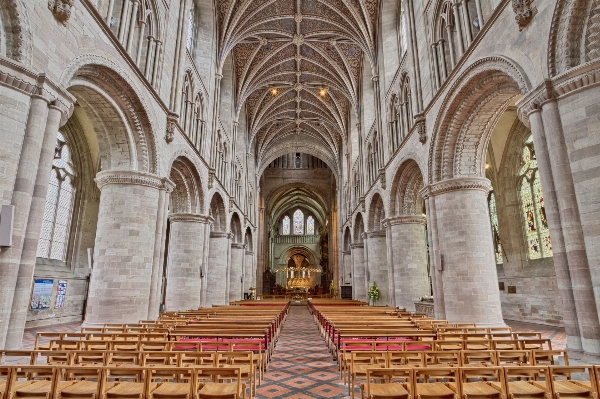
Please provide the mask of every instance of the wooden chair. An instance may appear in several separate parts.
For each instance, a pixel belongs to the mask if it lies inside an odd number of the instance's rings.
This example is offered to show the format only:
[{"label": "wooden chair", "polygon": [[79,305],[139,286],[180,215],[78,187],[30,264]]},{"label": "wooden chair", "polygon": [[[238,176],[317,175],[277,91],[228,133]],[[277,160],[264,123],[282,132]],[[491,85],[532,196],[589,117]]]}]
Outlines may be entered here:
[{"label": "wooden chair", "polygon": [[148,368],[147,372],[148,374],[147,380],[149,384],[156,383],[161,383],[155,390],[147,389],[148,393],[145,399],[194,399],[196,390],[195,382],[196,381],[194,368],[185,368],[175,367],[158,366]]},{"label": "wooden chair", "polygon": [[[104,371],[102,367],[86,366],[66,366],[60,368],[60,373],[65,381],[70,381],[74,383],[61,389],[57,389],[55,398],[59,399],[68,398],[84,399],[82,398],[99,399],[105,388],[104,383]],[[117,383],[109,383],[109,389]]]},{"label": "wooden chair", "polygon": [[519,341],[511,338],[512,339],[503,339],[495,338],[491,340],[492,345],[492,349],[497,350],[521,350],[521,346]]},{"label": "wooden chair", "polygon": [[72,365],[72,351],[56,350],[51,350],[49,351],[42,351],[38,352],[34,364],[60,365]]},{"label": "wooden chair", "polygon": [[496,351],[490,350],[467,350],[461,352],[461,364],[464,366],[470,365],[481,366],[496,366],[498,363],[496,353]]},{"label": "wooden chair", "polygon": [[198,389],[196,393],[198,399],[236,399],[245,398],[245,384],[241,383],[240,368],[235,368],[202,367],[195,370],[197,380],[209,378],[213,380],[210,382],[197,382]]},{"label": "wooden chair", "polygon": [[198,366],[208,366],[217,367],[217,352],[180,352],[180,358],[179,363],[181,367]]},{"label": "wooden chair", "polygon": [[[143,368],[137,367],[119,366],[121,367],[106,367],[104,381],[105,387],[101,399],[130,399],[134,398],[143,399],[157,388],[159,384],[155,382],[150,382],[146,380],[147,376],[147,370]],[[112,385],[110,383],[118,383]]]},{"label": "wooden chair", "polygon": [[[557,350],[532,350],[532,355],[533,365],[560,365],[569,366],[568,354],[566,350],[565,351]],[[562,364],[559,362],[562,356]]]},{"label": "wooden chair", "polygon": [[232,351],[252,351],[254,355],[253,356],[256,362],[257,368],[259,372],[258,379],[258,383],[260,386],[260,382],[264,377],[264,373],[266,370],[266,357],[263,350],[263,345],[261,339],[256,341],[251,341],[247,342],[235,343],[232,346]]},{"label": "wooden chair", "polygon": [[[426,368],[415,368],[414,371],[414,385],[415,389],[414,396],[417,399],[459,399],[462,397],[459,373],[459,368],[455,367],[430,367]],[[441,380],[447,380],[442,383]]]},{"label": "wooden chair", "polygon": [[368,368],[383,368],[387,366],[387,353],[380,351],[376,351],[372,352],[352,352],[350,366],[348,370],[348,394],[354,399],[355,395],[354,391],[355,381],[359,378],[366,378]]},{"label": "wooden chair", "polygon": [[117,351],[107,351],[106,364],[108,366],[119,366],[123,365],[132,366],[140,366],[140,352],[131,352],[127,351],[123,352]]},{"label": "wooden chair", "polygon": [[426,367],[426,362],[425,358],[426,352],[419,352],[397,351],[387,351],[388,358],[387,365],[388,368],[396,368],[404,366]]},{"label": "wooden chair", "polygon": [[497,350],[496,353],[497,363],[499,366],[514,365],[533,365],[532,351],[520,350]]},{"label": "wooden chair", "polygon": [[507,394],[511,399],[515,399],[521,397],[533,398],[540,397],[538,398],[552,399],[553,395],[549,380],[548,366],[505,366],[504,369]]},{"label": "wooden chair", "polygon": [[166,366],[180,366],[180,357],[179,352],[141,352],[141,367]]},{"label": "wooden chair", "polygon": [[[53,340],[62,340],[62,333],[54,332],[36,332],[36,337],[34,345],[34,349],[39,350],[46,350],[51,349],[50,345]],[[49,342],[42,343],[47,340]]]},{"label": "wooden chair", "polygon": [[371,368],[367,369],[366,383],[361,385],[361,399],[412,399],[414,390],[413,386],[414,376],[414,372],[412,368],[408,367],[406,368]]},{"label": "wooden chair", "polygon": [[9,366],[0,366],[0,399],[7,399],[7,395],[6,394],[9,388],[9,384],[11,380],[12,368]]},{"label": "wooden chair", "polygon": [[72,353],[71,365],[87,366],[102,366],[107,365],[107,351],[76,351]]},{"label": "wooden chair", "polygon": [[340,379],[345,380],[347,371],[349,367],[351,360],[352,353],[356,351],[375,351],[375,342],[356,342],[346,341],[341,344],[341,350],[338,357],[338,363],[340,371]]},{"label": "wooden chair", "polygon": [[502,367],[488,367],[462,366],[459,371],[462,399],[507,399],[505,387],[504,374]]},{"label": "wooden chair", "polygon": [[[61,390],[74,383],[69,381],[60,381],[57,367],[53,366],[30,365],[28,366],[15,366],[11,375],[11,380],[7,397],[12,398],[16,397],[23,398],[29,397],[46,398],[50,399],[55,397],[55,391]],[[27,375],[27,384],[21,384],[17,379],[18,374]]]},{"label": "wooden chair", "polygon": [[430,352],[424,352],[424,358],[425,362],[423,366],[425,367],[434,366],[461,366],[461,351],[432,351]]},{"label": "wooden chair", "polygon": [[250,399],[256,392],[256,368],[253,356],[253,352],[222,352],[217,354],[217,358],[226,359],[226,364],[222,365],[218,359],[217,362],[221,367],[232,368],[240,368],[240,378],[243,380],[247,380],[250,388]]},{"label": "wooden chair", "polygon": [[[549,366],[549,373],[552,390],[555,399],[568,398],[589,398],[598,399],[598,388],[594,378],[594,370],[593,366]],[[579,374],[578,379],[572,379],[572,374]],[[588,379],[579,380],[582,376]]]},{"label": "wooden chair", "polygon": [[442,341],[434,341],[434,346],[436,351],[455,351],[453,352],[459,351],[464,349],[464,341],[449,340],[446,340]]},{"label": "wooden chair", "polygon": [[14,364],[14,365],[21,364],[26,364],[35,365],[37,362],[37,351],[33,350],[5,350],[0,352],[0,362],[6,363],[3,365],[7,365]]}]

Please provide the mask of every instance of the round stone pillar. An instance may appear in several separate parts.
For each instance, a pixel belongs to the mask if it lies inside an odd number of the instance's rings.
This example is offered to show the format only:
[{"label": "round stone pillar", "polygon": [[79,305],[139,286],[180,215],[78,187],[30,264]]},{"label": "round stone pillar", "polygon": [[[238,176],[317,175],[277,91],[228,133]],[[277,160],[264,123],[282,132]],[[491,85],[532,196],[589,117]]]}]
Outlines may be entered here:
[{"label": "round stone pillar", "polygon": [[169,216],[170,228],[169,249],[168,254],[165,305],[166,310],[171,311],[195,309],[200,308],[201,292],[201,271],[204,252],[205,241],[204,237],[206,224],[210,223],[207,217],[195,214],[177,213]]},{"label": "round stone pillar", "polygon": [[166,180],[153,175],[132,171],[108,171],[97,174],[96,181],[101,192],[92,271],[84,325],[92,325],[108,323],[136,323],[141,319],[146,319],[148,314],[157,219],[159,203],[159,193],[164,187]]},{"label": "round stone pillar", "polygon": [[218,232],[212,231],[210,234],[208,263],[206,269],[207,277],[205,306],[210,307],[213,305],[224,305],[228,304],[228,297],[227,293],[228,283],[228,273],[227,269],[228,265],[229,243],[229,234],[226,232]]},{"label": "round stone pillar", "polygon": [[246,250],[244,252],[245,260],[244,264],[243,285],[243,293],[250,293],[249,287],[255,287],[256,271],[254,265],[254,252]]},{"label": "round stone pillar", "polygon": [[367,248],[368,254],[367,258],[368,264],[368,273],[367,290],[374,281],[378,287],[380,292],[380,296],[375,305],[390,305],[390,293],[389,284],[390,278],[388,268],[387,255],[386,234],[386,230],[378,230],[380,231],[368,232],[367,235]]},{"label": "round stone pillar", "polygon": [[352,266],[353,266],[352,271],[353,299],[358,300],[367,300],[366,283],[366,277],[364,259],[364,243],[355,243],[351,244]]},{"label": "round stone pillar", "polygon": [[410,311],[415,311],[415,302],[419,302],[419,297],[430,294],[429,279],[427,268],[426,221],[425,216],[413,215],[391,217],[384,222],[391,237],[391,254],[392,264],[390,268],[393,272],[393,295],[397,306],[405,308]]},{"label": "round stone pillar", "polygon": [[237,243],[231,243],[231,256],[230,279],[229,301],[235,301],[243,299],[242,292],[242,282],[245,257],[245,244]]},{"label": "round stone pillar", "polygon": [[448,321],[452,323],[457,322],[477,323],[478,326],[499,326],[504,325],[502,313],[487,200],[487,196],[491,188],[491,184],[487,178],[457,178],[434,184],[423,189],[423,198],[435,196],[438,238],[441,261],[445,314]]}]

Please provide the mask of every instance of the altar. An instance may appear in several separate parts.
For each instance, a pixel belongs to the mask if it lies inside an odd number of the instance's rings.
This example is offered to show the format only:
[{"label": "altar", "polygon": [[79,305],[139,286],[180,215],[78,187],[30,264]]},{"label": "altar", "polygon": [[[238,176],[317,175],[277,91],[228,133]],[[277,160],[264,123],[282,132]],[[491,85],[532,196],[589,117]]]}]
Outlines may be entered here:
[{"label": "altar", "polygon": [[287,288],[292,289],[306,289],[310,288],[310,278],[294,277],[292,278],[288,278],[287,281]]}]

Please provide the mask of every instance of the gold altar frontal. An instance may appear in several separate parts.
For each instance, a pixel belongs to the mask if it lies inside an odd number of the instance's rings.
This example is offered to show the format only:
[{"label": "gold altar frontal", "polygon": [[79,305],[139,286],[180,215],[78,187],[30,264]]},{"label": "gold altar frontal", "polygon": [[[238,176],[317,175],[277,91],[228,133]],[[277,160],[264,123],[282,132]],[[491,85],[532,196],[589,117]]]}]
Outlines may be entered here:
[{"label": "gold altar frontal", "polygon": [[310,287],[310,279],[308,278],[288,278],[287,281],[287,287],[290,289],[299,288],[303,288],[305,289]]}]

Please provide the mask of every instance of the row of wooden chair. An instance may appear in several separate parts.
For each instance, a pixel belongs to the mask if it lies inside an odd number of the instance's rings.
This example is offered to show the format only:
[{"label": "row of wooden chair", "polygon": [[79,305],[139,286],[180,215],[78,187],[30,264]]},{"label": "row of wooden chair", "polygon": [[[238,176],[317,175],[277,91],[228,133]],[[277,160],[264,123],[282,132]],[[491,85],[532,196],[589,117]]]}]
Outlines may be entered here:
[{"label": "row of wooden chair", "polygon": [[212,399],[216,397],[224,399],[239,399],[246,397],[246,388],[240,367],[217,367],[211,366],[177,367],[164,366],[150,367],[54,366],[25,365],[21,366],[0,366],[0,399],[19,398],[124,399]]},{"label": "row of wooden chair", "polygon": [[518,366],[527,365],[533,366],[540,365],[569,365],[568,355],[566,351],[532,350],[533,351],[519,350],[495,351],[489,350],[487,351],[459,351],[451,352],[443,351],[409,352],[390,351],[386,352],[376,351],[361,351],[344,353],[340,358],[339,365],[341,378],[347,383],[355,365],[360,368],[366,364],[384,364],[388,367],[404,366],[425,367],[436,367],[441,365],[460,366],[474,365],[479,366],[497,366],[514,365]]},{"label": "row of wooden chair", "polygon": [[598,398],[598,376],[600,366],[530,366],[518,367],[508,366],[506,367],[489,367],[395,368],[373,367],[366,368],[361,376],[366,380],[360,387],[361,397],[365,399],[389,398],[400,399],[415,399],[419,398],[436,399],[479,399],[536,398],[553,399],[576,398]]}]

